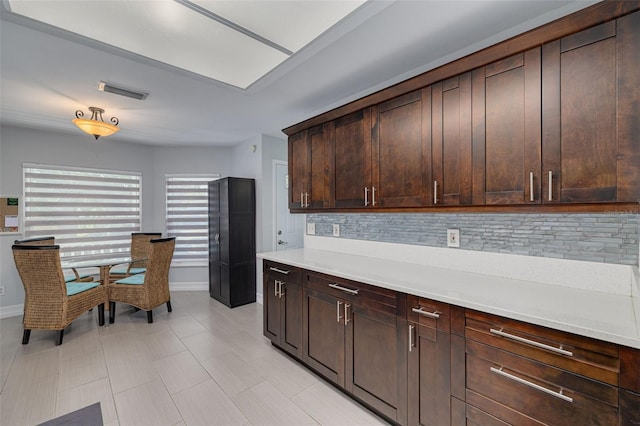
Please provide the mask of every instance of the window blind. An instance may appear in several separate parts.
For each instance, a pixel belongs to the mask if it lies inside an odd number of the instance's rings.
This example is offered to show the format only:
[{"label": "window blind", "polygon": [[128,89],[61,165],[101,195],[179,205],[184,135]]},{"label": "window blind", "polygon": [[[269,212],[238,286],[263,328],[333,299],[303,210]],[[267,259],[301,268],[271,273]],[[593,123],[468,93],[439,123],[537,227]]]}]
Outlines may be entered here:
[{"label": "window blind", "polygon": [[92,169],[24,163],[23,168],[24,206],[24,219],[25,237],[55,236],[62,258],[81,258],[88,260],[105,260],[120,259],[127,256],[130,248],[130,234],[141,230],[141,173],[137,172]]},{"label": "window blind", "polygon": [[220,174],[172,174],[166,176],[166,229],[167,235],[176,237],[174,256],[174,262],[206,262],[208,258],[208,182],[220,178]]}]

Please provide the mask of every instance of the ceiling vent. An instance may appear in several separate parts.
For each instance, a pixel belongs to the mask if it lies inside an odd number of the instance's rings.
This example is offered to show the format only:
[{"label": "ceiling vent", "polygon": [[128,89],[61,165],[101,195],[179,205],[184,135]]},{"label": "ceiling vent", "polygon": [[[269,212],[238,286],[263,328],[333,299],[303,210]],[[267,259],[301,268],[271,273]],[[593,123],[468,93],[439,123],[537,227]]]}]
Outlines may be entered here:
[{"label": "ceiling vent", "polygon": [[98,89],[101,91],[115,94],[139,100],[143,100],[147,98],[148,93],[141,92],[123,88],[101,81],[98,86]]}]

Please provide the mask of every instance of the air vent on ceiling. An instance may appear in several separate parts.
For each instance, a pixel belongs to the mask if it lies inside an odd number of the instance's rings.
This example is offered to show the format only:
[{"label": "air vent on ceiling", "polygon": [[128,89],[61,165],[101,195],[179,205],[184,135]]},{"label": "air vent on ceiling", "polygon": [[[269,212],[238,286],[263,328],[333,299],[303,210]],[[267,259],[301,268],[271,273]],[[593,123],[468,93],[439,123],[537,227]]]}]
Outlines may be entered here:
[{"label": "air vent on ceiling", "polygon": [[115,86],[115,85],[104,82],[101,81],[98,86],[98,90],[119,95],[139,100],[145,100],[149,93],[140,92]]}]

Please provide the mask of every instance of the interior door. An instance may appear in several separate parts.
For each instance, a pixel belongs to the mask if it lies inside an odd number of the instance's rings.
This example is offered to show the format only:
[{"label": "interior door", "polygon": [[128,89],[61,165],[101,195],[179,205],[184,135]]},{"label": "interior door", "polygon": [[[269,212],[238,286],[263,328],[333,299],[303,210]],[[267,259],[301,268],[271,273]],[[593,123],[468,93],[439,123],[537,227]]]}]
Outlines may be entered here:
[{"label": "interior door", "polygon": [[288,187],[289,183],[287,163],[281,162],[275,162],[275,219],[276,223],[275,230],[276,234],[274,239],[276,251],[297,248],[303,247],[304,215],[290,213],[288,207]]}]

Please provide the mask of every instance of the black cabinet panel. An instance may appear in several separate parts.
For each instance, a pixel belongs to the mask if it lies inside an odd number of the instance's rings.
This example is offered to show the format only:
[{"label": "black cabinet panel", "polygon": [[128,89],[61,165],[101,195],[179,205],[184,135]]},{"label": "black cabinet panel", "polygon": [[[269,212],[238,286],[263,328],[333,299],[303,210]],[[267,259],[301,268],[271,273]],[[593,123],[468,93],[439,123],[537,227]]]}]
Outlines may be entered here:
[{"label": "black cabinet panel", "polygon": [[254,179],[236,178],[229,177],[209,182],[209,220],[210,296],[230,307],[233,307],[255,302],[256,296],[255,269],[255,183]]}]

